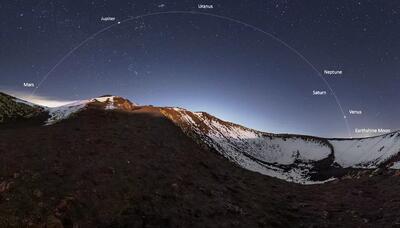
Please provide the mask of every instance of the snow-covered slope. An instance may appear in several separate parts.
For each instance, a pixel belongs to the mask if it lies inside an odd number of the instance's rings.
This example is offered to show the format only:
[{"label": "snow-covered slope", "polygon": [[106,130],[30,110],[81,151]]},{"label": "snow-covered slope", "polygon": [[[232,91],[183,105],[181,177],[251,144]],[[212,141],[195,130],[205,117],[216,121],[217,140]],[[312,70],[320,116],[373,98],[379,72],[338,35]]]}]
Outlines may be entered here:
[{"label": "snow-covered slope", "polygon": [[46,125],[50,125],[67,118],[76,113],[88,107],[98,108],[108,110],[116,109],[129,111],[134,110],[138,105],[121,97],[108,95],[90,99],[77,101],[69,104],[52,108],[38,105],[32,103],[0,92],[0,123],[10,120],[14,120],[24,118],[30,118],[42,114],[50,117],[45,122]]},{"label": "snow-covered slope", "polygon": [[380,165],[383,164],[393,157],[397,155],[400,151],[400,132],[395,132],[388,134],[374,137],[358,139],[333,139],[328,141],[333,145],[335,153],[335,159],[336,163],[345,168],[351,167],[358,168],[376,168]]},{"label": "snow-covered slope", "polygon": [[[203,112],[192,112],[179,108],[157,108],[168,118],[181,128],[185,133],[202,146],[217,152],[239,166],[255,172],[289,181],[306,184],[326,182],[335,177],[339,177],[354,169],[370,169],[381,168],[400,169],[400,132],[395,132],[381,136],[358,139],[329,139],[307,136],[283,134],[272,134],[258,131],[225,121]],[[0,124],[6,120],[13,120],[21,118],[29,118],[33,116],[43,114],[45,118],[50,115],[45,124],[50,125],[68,118],[76,113],[88,108],[107,110],[119,110],[132,111],[141,107],[126,99],[115,96],[106,96],[85,100],[78,101],[70,104],[54,108],[41,107],[5,94],[0,93]]]},{"label": "snow-covered slope", "polygon": [[92,106],[102,108],[107,110],[120,109],[126,110],[130,110],[134,109],[137,105],[133,103],[126,99],[116,96],[110,96],[106,95],[108,96],[103,96],[91,99],[77,101],[70,104],[65,105],[53,108],[49,108],[47,109],[49,113],[50,117],[46,122],[47,125],[53,124],[61,120],[65,119],[69,117],[73,114],[78,112],[88,107],[88,106]]},{"label": "snow-covered slope", "polygon": [[183,109],[175,108],[164,108],[163,113],[181,127],[186,133],[214,149],[233,162],[244,168],[267,175],[290,181],[301,183],[312,183],[317,182],[310,180],[310,172],[313,172],[314,164],[329,158],[332,153],[330,145],[325,141],[317,138],[301,136],[288,136],[269,134],[250,129],[231,123],[220,120],[206,113],[200,112],[193,113]]},{"label": "snow-covered slope", "polygon": [[214,149],[233,162],[244,168],[264,174],[286,180],[304,184],[325,182],[332,179],[335,175],[319,175],[327,172],[340,169],[346,172],[345,168],[378,168],[385,164],[389,168],[399,168],[398,156],[400,149],[400,131],[381,136],[361,139],[326,139],[306,136],[292,135],[279,135],[260,132],[231,123],[223,121],[206,113],[200,112],[192,112],[178,108],[163,108],[163,114],[172,120],[194,139]]},{"label": "snow-covered slope", "polygon": [[81,101],[73,102],[73,103],[57,107],[47,109],[49,113],[50,117],[46,122],[46,125],[50,125],[67,118],[73,114],[85,108],[89,101],[90,100],[83,100]]}]

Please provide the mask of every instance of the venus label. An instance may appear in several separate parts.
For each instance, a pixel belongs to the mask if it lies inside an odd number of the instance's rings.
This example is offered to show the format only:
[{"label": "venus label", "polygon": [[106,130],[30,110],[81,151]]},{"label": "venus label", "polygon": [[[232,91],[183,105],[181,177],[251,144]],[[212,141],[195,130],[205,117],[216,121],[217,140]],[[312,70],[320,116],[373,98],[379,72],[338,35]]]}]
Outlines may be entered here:
[{"label": "venus label", "polygon": [[349,114],[354,115],[361,115],[362,114],[362,110],[349,110]]}]

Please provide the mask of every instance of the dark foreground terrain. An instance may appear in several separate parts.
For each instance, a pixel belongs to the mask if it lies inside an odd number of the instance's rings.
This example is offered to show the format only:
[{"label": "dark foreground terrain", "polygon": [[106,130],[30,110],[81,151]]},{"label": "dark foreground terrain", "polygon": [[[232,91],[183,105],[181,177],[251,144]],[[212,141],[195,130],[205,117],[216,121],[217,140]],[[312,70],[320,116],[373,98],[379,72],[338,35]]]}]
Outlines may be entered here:
[{"label": "dark foreground terrain", "polygon": [[88,109],[62,122],[49,126],[42,126],[34,123],[0,127],[0,227],[186,227],[393,227],[400,226],[400,177],[393,173],[370,172],[359,177],[345,178],[321,185],[301,185],[290,183],[249,171],[236,166],[214,151],[203,149],[160,113],[157,108],[143,107],[131,112]]}]

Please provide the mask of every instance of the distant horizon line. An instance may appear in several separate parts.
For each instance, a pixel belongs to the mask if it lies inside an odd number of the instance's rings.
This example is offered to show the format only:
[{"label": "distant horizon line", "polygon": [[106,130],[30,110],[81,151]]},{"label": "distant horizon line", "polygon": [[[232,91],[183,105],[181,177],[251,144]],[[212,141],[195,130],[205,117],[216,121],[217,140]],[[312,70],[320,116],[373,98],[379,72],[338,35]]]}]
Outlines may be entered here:
[{"label": "distant horizon line", "polygon": [[[101,97],[108,96],[120,97],[126,99],[130,101],[130,99],[117,95],[108,94],[92,97],[85,98],[76,100],[63,100],[53,99],[49,97],[37,95],[31,96],[30,94],[22,92],[2,90],[1,92],[19,99],[32,103],[36,105],[43,106],[49,108],[56,108],[64,106],[73,104],[77,102],[82,101],[99,98]],[[374,135],[355,137],[350,136],[344,137],[342,136],[338,137],[334,137],[318,136],[313,134],[301,133],[283,133],[285,132],[277,133],[271,132],[266,129],[259,129],[248,126],[242,123],[238,123],[227,119],[216,116],[214,113],[212,114],[203,110],[193,111],[185,107],[175,106],[155,106],[158,107],[172,107],[181,108],[189,111],[194,113],[199,112],[204,112],[209,114],[223,121],[242,126],[242,127],[265,133],[279,135],[289,135],[306,136],[318,138],[329,139],[337,139],[341,140],[352,139],[359,139],[372,138],[392,134],[400,131],[399,129],[390,131],[391,132]],[[141,104],[137,106],[150,106],[153,104]]]}]

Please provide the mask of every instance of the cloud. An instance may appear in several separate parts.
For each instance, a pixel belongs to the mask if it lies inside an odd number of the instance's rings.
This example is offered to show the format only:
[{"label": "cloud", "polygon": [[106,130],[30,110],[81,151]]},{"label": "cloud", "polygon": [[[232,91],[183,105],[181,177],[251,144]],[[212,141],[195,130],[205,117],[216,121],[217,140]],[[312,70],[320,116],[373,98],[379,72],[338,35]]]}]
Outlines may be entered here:
[{"label": "cloud", "polygon": [[50,107],[56,107],[75,102],[73,99],[72,101],[66,100],[62,100],[44,96],[36,95],[32,95],[28,93],[24,92],[16,91],[3,91],[6,93],[13,96],[23,100],[28,101],[35,104]]}]

